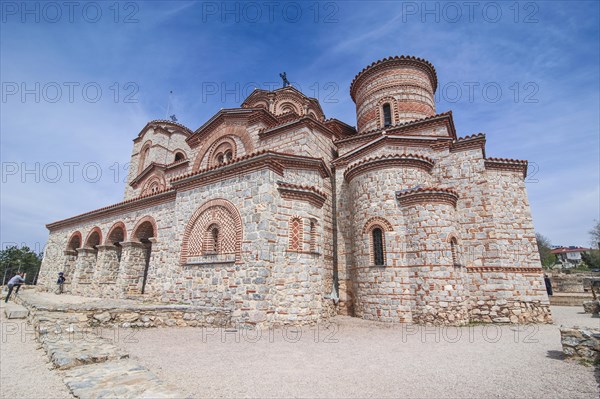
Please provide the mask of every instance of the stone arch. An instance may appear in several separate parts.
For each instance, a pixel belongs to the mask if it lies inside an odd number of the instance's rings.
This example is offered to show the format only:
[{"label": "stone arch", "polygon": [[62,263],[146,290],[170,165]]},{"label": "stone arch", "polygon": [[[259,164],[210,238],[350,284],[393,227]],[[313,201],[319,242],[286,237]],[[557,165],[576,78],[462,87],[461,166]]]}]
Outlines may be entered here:
[{"label": "stone arch", "polygon": [[450,243],[451,258],[453,266],[461,266],[460,255],[460,245],[455,235],[450,235],[448,239],[449,245]]},{"label": "stone arch", "polygon": [[207,167],[216,166],[223,163],[231,160],[237,157],[237,146],[235,140],[229,136],[225,136],[219,140],[214,143],[210,148],[207,155],[208,161]]},{"label": "stone arch", "polygon": [[76,251],[77,249],[82,247],[82,235],[80,231],[76,231],[71,234],[71,235],[68,241],[67,248],[67,250]]},{"label": "stone arch", "polygon": [[384,232],[390,232],[394,231],[392,224],[384,218],[377,216],[369,219],[365,224],[362,230],[363,235],[371,232],[374,227],[378,226],[382,228]]},{"label": "stone arch", "polygon": [[277,109],[276,115],[277,114],[281,114],[289,112],[293,112],[299,115],[301,114],[297,106],[297,105],[290,101],[283,101],[279,103],[278,102],[276,110]]},{"label": "stone arch", "polygon": [[141,191],[141,195],[148,195],[156,193],[161,191],[165,189],[166,185],[165,181],[163,176],[155,174],[148,178]]},{"label": "stone arch", "polygon": [[390,96],[387,96],[380,99],[377,103],[377,115],[378,127],[381,128],[386,127],[384,122],[384,118],[383,107],[385,104],[389,104],[391,112],[391,124],[392,126],[398,123],[399,119],[399,115],[398,106],[397,102],[395,98]]},{"label": "stone arch", "polygon": [[187,157],[186,152],[180,149],[176,149],[175,151],[174,149],[174,158],[173,163],[185,160]]},{"label": "stone arch", "polygon": [[149,242],[149,238],[157,237],[158,231],[156,223],[153,217],[149,216],[143,216],[136,224],[132,231],[131,237],[131,241],[140,242]]},{"label": "stone arch", "polygon": [[118,221],[112,226],[106,236],[105,245],[113,245],[117,242],[122,242],[126,241],[127,235],[127,231],[125,225],[122,221]]},{"label": "stone arch", "polygon": [[149,155],[150,148],[152,147],[152,142],[153,141],[149,140],[143,144],[139,153],[138,171],[138,175],[143,171],[145,167],[144,165],[146,162],[147,158]]},{"label": "stone arch", "polygon": [[[235,128],[231,127],[223,129],[218,133],[212,135],[207,141],[203,148],[197,155],[194,162],[193,169],[194,172],[199,170],[204,163],[203,161],[208,158],[207,156],[214,144],[225,138],[229,138],[236,143],[236,157],[243,155],[252,153],[254,150],[254,146],[252,140],[248,134],[244,127],[239,126]],[[238,139],[241,144],[242,149],[238,147],[235,139]],[[243,150],[244,154],[241,154]]]},{"label": "stone arch", "polygon": [[369,219],[365,224],[362,230],[363,235],[368,234],[369,246],[369,258],[373,266],[385,266],[387,257],[385,232],[392,232],[393,228],[392,224],[384,218],[376,216]]},{"label": "stone arch", "polygon": [[224,199],[214,199],[206,202],[196,210],[190,219],[185,229],[182,244],[180,260],[180,264],[186,264],[189,257],[206,255],[206,244],[207,234],[213,226],[219,226],[219,242],[218,242],[220,254],[235,254],[235,263],[241,263],[241,248],[243,236],[243,231],[241,215],[235,206],[230,202]]},{"label": "stone arch", "polygon": [[100,228],[96,226],[89,232],[86,238],[85,242],[84,247],[91,248],[95,248],[102,243],[102,233]]}]

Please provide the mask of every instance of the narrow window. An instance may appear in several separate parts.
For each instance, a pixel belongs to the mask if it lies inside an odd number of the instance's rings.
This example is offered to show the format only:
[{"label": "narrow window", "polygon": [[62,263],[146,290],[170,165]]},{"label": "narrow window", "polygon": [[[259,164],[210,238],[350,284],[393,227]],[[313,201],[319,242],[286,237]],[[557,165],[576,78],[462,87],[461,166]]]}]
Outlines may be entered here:
[{"label": "narrow window", "polygon": [[310,251],[314,253],[316,252],[316,226],[315,222],[311,221],[310,226]]},{"label": "narrow window", "polygon": [[289,231],[289,250],[298,252],[302,250],[302,239],[301,241],[303,227],[302,226],[302,222],[300,218],[292,218],[290,222]]},{"label": "narrow window", "polygon": [[175,162],[177,162],[183,160],[185,158],[183,154],[184,153],[178,152],[175,155],[174,163]]},{"label": "narrow window", "polygon": [[149,155],[150,148],[149,147],[145,149],[143,157],[144,161],[143,162],[143,168],[147,164]]},{"label": "narrow window", "polygon": [[450,239],[451,251],[452,261],[454,266],[460,266],[460,264],[458,258],[458,245],[457,241],[455,237],[452,237],[451,241]]},{"label": "narrow window", "polygon": [[392,124],[392,118],[391,111],[391,107],[389,103],[385,103],[383,106],[384,125],[385,127],[393,125]]},{"label": "narrow window", "polygon": [[219,250],[219,244],[218,246],[219,240],[219,232],[218,228],[214,227],[211,232],[211,239],[212,237],[211,246],[211,251],[217,254]]},{"label": "narrow window", "polygon": [[373,250],[373,257],[374,265],[379,266],[384,265],[384,259],[383,236],[383,231],[379,228],[375,228],[372,230]]},{"label": "narrow window", "polygon": [[224,158],[223,154],[218,154],[217,157],[217,161],[219,164],[223,164],[224,162]]},{"label": "narrow window", "polygon": [[233,153],[229,150],[225,152],[224,157],[224,161],[227,162],[231,161],[233,157],[232,154]]}]

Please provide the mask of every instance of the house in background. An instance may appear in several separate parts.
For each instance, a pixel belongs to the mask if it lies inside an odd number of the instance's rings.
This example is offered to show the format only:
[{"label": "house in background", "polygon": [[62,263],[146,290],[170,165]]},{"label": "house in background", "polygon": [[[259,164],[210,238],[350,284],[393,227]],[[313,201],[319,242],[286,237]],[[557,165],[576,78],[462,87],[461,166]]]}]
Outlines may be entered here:
[{"label": "house in background", "polygon": [[582,258],[581,254],[591,250],[590,248],[586,248],[573,246],[567,247],[558,247],[552,250],[551,253],[556,255],[557,260],[555,264],[561,264],[563,268],[572,268],[577,266],[582,263]]}]

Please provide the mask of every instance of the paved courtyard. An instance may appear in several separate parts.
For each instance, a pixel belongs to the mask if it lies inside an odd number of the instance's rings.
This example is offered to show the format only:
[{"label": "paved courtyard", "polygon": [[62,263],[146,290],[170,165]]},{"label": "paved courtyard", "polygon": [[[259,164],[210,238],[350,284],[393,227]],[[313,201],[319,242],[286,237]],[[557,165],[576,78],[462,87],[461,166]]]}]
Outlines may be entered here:
[{"label": "paved courtyard", "polygon": [[[600,379],[593,368],[562,360],[561,346],[558,325],[600,327],[600,321],[582,313],[580,307],[552,307],[556,325],[510,326],[479,325],[461,328],[444,328],[382,325],[347,317],[336,317],[331,324],[313,327],[250,331],[229,329],[175,328],[133,329],[105,330],[103,334],[129,353],[133,360],[145,366],[166,383],[175,386],[188,397],[357,397],[466,398],[522,397],[539,398],[598,398]],[[2,342],[0,356],[0,398],[67,398],[72,396],[62,381],[63,371],[52,370],[44,353],[26,325],[6,319],[2,313]],[[61,301],[79,302],[79,298],[64,296]]]},{"label": "paved courtyard", "polygon": [[[284,330],[262,330],[260,337],[254,333],[212,329],[170,328],[140,330],[120,343],[130,354],[168,383],[175,384],[188,395],[199,397],[315,397],[336,398],[340,397],[483,398],[505,397],[556,398],[599,398],[600,376],[595,376],[593,368],[562,360],[562,355],[558,325],[504,326],[483,325],[461,328],[391,327],[346,317],[337,317],[331,328],[303,328],[300,334],[290,327],[284,339]],[[600,321],[580,313],[580,307],[554,307],[553,312],[557,324],[599,327]]]}]

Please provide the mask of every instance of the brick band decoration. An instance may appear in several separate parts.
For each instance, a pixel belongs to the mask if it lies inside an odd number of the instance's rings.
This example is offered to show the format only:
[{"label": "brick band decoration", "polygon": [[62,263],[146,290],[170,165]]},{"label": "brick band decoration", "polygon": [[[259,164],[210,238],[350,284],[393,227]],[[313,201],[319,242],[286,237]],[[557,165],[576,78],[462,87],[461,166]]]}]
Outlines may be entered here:
[{"label": "brick band decoration", "polygon": [[400,191],[396,193],[396,197],[402,206],[409,206],[417,204],[438,203],[444,203],[456,207],[458,195],[454,190],[439,188],[420,188],[406,191]]},{"label": "brick band decoration", "polygon": [[365,172],[384,168],[403,167],[409,167],[420,168],[430,173],[434,165],[434,161],[430,158],[418,155],[408,154],[399,154],[397,155],[384,155],[377,157],[364,159],[349,166],[344,173],[345,180],[349,182],[356,176]]},{"label": "brick band decoration", "polygon": [[523,177],[527,177],[528,162],[523,160],[510,159],[502,158],[487,158],[485,161],[485,165],[486,169],[490,169],[510,171],[514,171],[522,173]]},{"label": "brick band decoration", "polygon": [[305,201],[319,208],[321,208],[327,198],[326,194],[313,186],[308,186],[300,185],[278,181],[278,191],[283,199]]}]

